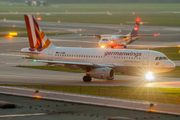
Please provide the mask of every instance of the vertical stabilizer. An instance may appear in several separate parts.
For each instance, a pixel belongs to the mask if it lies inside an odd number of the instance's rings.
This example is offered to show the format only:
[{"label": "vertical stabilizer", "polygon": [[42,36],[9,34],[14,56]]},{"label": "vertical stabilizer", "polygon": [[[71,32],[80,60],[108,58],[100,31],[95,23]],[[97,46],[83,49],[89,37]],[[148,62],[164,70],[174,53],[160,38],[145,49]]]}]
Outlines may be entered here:
[{"label": "vertical stabilizer", "polygon": [[41,51],[46,48],[50,46],[54,46],[47,37],[37,22],[32,15],[24,15],[26,25],[28,37],[29,39],[30,50],[29,48],[30,51],[36,51],[34,50]]},{"label": "vertical stabilizer", "polygon": [[139,28],[140,20],[138,17],[136,20],[136,22],[132,31],[130,34],[131,35],[138,35]]}]

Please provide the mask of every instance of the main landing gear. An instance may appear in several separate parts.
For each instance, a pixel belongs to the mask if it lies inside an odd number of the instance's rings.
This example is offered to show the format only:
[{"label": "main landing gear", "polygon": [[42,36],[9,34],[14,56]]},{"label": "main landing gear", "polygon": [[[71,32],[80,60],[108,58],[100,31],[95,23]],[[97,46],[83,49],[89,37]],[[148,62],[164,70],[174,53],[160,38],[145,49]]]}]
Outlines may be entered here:
[{"label": "main landing gear", "polygon": [[91,82],[92,78],[89,76],[84,76],[83,79],[84,82]]}]

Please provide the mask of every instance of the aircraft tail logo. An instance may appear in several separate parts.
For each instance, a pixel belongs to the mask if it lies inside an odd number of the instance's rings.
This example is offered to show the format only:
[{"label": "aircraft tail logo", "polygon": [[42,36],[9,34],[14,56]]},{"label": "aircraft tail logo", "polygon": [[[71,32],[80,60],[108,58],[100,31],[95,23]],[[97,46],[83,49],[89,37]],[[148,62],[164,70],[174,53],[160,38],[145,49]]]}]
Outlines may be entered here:
[{"label": "aircraft tail logo", "polygon": [[29,39],[30,49],[28,50],[32,51],[36,51],[34,50],[41,51],[46,48],[50,46],[52,44],[43,31],[37,22],[32,15],[24,15],[26,25],[28,37]]},{"label": "aircraft tail logo", "polygon": [[137,17],[135,25],[131,33],[129,34],[134,35],[138,35],[139,26],[140,22],[140,19],[138,18]]}]

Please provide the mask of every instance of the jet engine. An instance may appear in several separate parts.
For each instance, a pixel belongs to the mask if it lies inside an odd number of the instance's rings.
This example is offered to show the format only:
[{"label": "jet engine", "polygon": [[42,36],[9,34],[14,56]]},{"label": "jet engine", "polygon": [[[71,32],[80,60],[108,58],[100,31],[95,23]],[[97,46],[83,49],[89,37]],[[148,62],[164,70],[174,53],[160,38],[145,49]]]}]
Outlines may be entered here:
[{"label": "jet engine", "polygon": [[88,75],[93,78],[102,79],[113,80],[115,72],[114,69],[110,68],[94,68],[96,69],[92,69],[86,74],[90,74]]}]

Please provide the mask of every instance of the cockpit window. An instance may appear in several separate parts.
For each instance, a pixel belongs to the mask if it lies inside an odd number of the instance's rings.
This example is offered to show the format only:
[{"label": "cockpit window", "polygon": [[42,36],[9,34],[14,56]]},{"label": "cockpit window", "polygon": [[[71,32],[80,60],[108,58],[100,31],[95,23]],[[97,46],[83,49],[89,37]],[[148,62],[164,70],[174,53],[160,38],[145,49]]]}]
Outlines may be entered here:
[{"label": "cockpit window", "polygon": [[167,57],[163,57],[164,60],[168,60]]},{"label": "cockpit window", "polygon": [[102,39],[102,41],[108,41],[108,39]]},{"label": "cockpit window", "polygon": [[166,57],[156,57],[155,60],[168,60],[168,58]]}]

